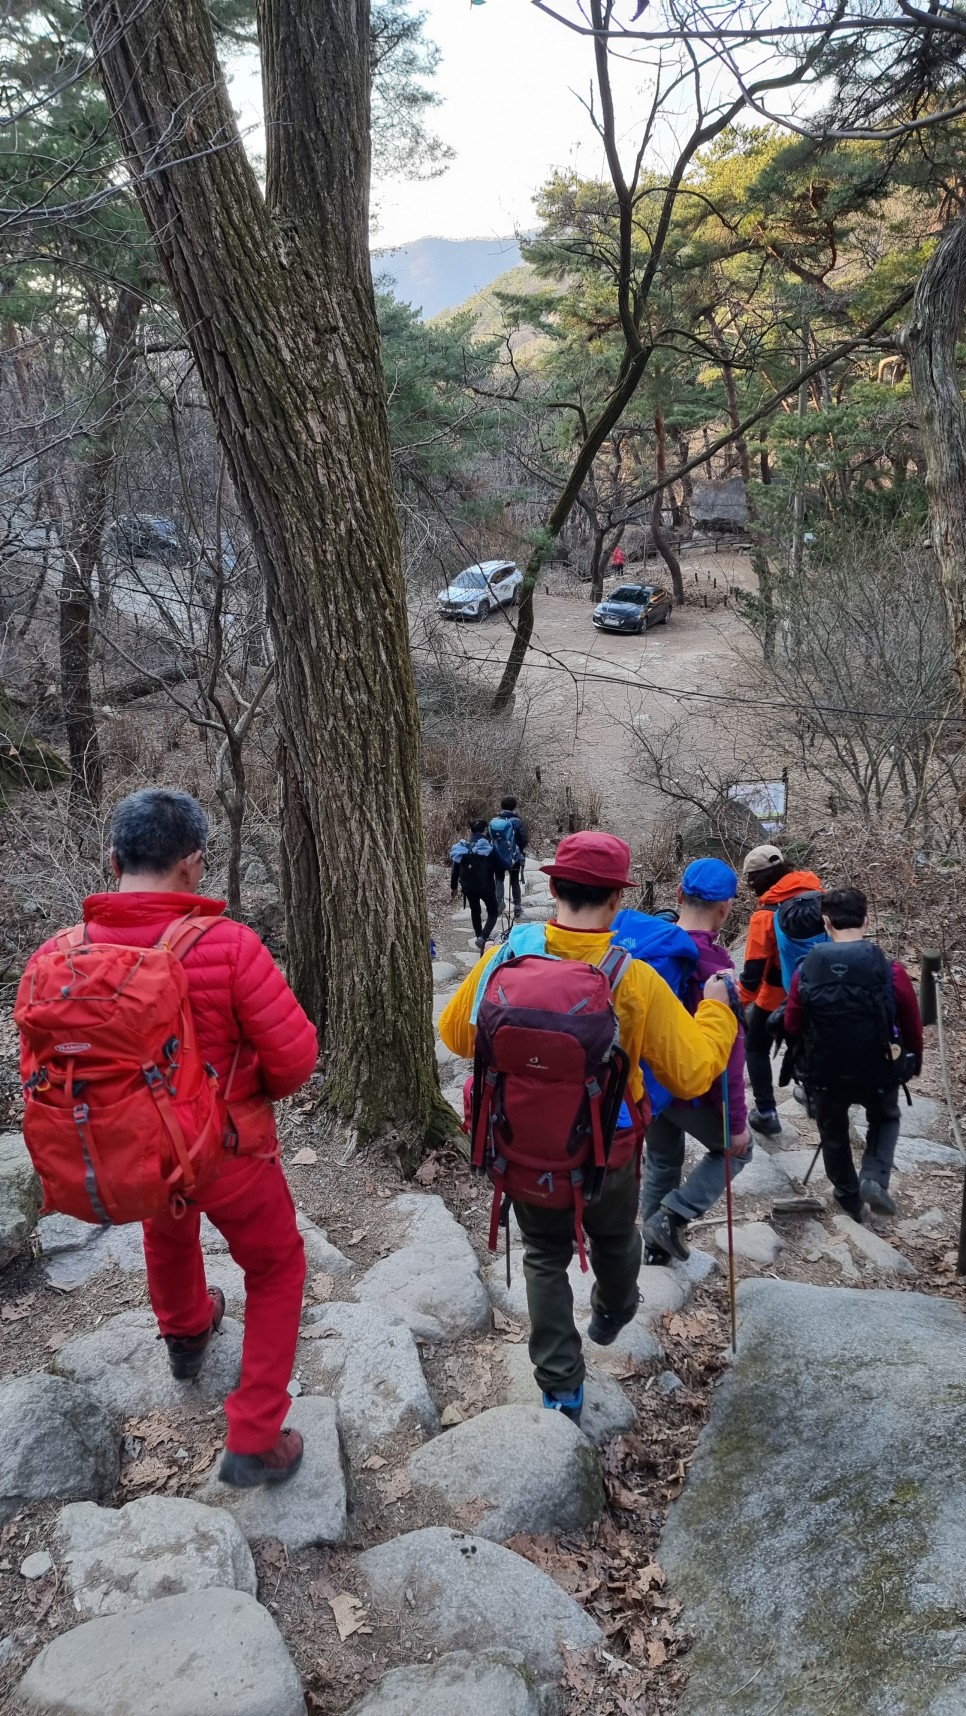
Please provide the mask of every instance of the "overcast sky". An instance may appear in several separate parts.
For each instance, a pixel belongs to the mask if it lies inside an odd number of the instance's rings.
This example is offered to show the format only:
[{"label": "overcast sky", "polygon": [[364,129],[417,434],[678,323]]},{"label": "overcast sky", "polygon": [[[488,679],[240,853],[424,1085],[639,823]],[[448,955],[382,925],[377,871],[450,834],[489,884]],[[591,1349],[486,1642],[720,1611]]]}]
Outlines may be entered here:
[{"label": "overcast sky", "polygon": [[[432,117],[438,134],[456,150],[456,159],[443,177],[423,183],[383,183],[374,189],[378,220],[373,243],[383,248],[428,235],[456,238],[502,236],[534,226],[532,197],[554,167],[576,164],[587,177],[599,173],[601,156],[588,118],[573,91],[588,96],[593,64],[591,45],[533,8],[526,0],[488,0],[472,7],[467,0],[420,0],[427,15],[426,34],[442,49],[443,59],[435,85],[443,103]],[[244,126],[260,120],[260,88],[255,67],[238,67],[231,90]],[[629,128],[641,104],[632,98],[642,79],[630,68],[616,79]]]}]

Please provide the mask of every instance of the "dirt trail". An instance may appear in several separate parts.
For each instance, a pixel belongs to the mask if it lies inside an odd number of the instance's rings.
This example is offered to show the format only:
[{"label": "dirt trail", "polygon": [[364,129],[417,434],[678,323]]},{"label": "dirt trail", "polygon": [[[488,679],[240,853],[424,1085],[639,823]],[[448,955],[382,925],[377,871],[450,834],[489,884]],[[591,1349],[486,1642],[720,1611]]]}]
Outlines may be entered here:
[{"label": "dirt trail", "polygon": [[[575,778],[600,791],[606,825],[633,841],[658,805],[658,795],[636,777],[634,728],[642,720],[664,725],[678,705],[661,690],[688,691],[727,686],[734,670],[735,648],[746,631],[732,601],[716,607],[721,589],[755,587],[746,553],[695,549],[681,559],[685,582],[699,597],[707,592],[710,607],[689,604],[676,607],[669,623],[640,636],[595,632],[586,590],[557,568],[550,572],[537,592],[533,646],[518,687],[516,706],[539,753],[569,760]],[[496,613],[484,625],[446,624],[438,628],[438,646],[458,664],[461,677],[474,674],[496,685],[508,652],[511,634],[506,618]],[[624,580],[663,581],[653,561],[625,568]]]}]

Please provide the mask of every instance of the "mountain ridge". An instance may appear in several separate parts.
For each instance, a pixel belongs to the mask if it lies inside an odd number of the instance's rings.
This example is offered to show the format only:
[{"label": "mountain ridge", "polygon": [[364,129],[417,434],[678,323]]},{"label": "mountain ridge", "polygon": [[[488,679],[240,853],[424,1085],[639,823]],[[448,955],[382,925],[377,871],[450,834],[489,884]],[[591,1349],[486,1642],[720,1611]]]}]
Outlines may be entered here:
[{"label": "mountain ridge", "polygon": [[448,239],[428,235],[403,245],[376,249],[372,253],[373,278],[389,277],[396,297],[417,309],[424,320],[430,320],[445,311],[455,309],[490,285],[495,279],[521,265],[522,257],[517,237]]}]

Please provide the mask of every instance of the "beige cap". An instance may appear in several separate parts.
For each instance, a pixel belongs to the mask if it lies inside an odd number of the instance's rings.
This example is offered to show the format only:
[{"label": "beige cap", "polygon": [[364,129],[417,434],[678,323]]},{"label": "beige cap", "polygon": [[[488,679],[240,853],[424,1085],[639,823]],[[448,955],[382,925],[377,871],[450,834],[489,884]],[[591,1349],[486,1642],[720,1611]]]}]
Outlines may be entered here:
[{"label": "beige cap", "polygon": [[752,874],[767,870],[784,861],[782,852],[775,845],[763,844],[753,848],[744,858],[742,866],[742,875],[747,880]]}]

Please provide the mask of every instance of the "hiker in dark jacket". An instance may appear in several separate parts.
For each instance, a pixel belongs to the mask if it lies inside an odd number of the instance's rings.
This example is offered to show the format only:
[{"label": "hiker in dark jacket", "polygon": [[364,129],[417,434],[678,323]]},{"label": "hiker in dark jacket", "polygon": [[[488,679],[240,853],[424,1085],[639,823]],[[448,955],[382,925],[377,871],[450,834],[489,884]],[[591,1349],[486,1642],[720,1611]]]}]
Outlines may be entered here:
[{"label": "hiker in dark jacket", "polygon": [[[897,1207],[888,1189],[900,1130],[899,1085],[922,1070],[923,1025],[915,992],[903,965],[886,957],[867,937],[867,897],[856,887],[826,892],[821,905],[829,941],[811,950],[793,978],[784,1015],[784,1033],[795,1046],[796,1064],[813,1104],[820,1135],[824,1165],[837,1202],[852,1219],[861,1220],[863,1200],[882,1213],[894,1215]],[[857,1176],[850,1143],[849,1105],[860,1104],[866,1111],[867,1134],[860,1172]]]},{"label": "hiker in dark jacket", "polygon": [[[517,798],[508,794],[502,798],[499,814],[490,821],[490,834],[497,852],[498,865],[496,879],[496,892],[498,911],[502,912],[505,900],[505,878],[509,875],[515,919],[519,919],[523,916],[522,897],[522,879],[528,841],[527,829],[517,810]],[[509,845],[511,862],[505,867],[500,860],[500,848]]]},{"label": "hiker in dark jacket", "polygon": [[743,879],[760,903],[749,922],[743,966],[739,976],[739,990],[747,1021],[746,1058],[755,1104],[748,1117],[751,1128],[770,1137],[780,1135],[782,1128],[778,1118],[771,1062],[771,1042],[767,1019],[786,1000],[775,930],[775,912],[785,901],[806,892],[822,891],[822,884],[815,873],[795,869],[776,846],[765,844],[752,849],[743,860]]},{"label": "hiker in dark jacket", "polygon": [[[683,1238],[687,1223],[706,1214],[725,1190],[725,1178],[722,1081],[719,1077],[705,1094],[690,1104],[674,1099],[656,1112],[646,1132],[646,1153],[641,1202],[644,1241],[649,1261],[663,1263],[674,1257],[686,1260],[690,1251]],[[738,894],[738,874],[722,860],[707,858],[694,861],[686,869],[677,893],[679,912],[677,928],[689,936],[697,952],[697,962],[685,1002],[691,1011],[707,978],[718,971],[735,971],[731,956],[718,940]],[[738,1173],[752,1153],[744,1084],[744,1032],[739,1030],[728,1064],[728,1098],[733,1171]],[[698,1139],[708,1153],[697,1164],[682,1186],[686,1134]]]},{"label": "hiker in dark jacket", "polygon": [[451,893],[454,904],[461,890],[470,911],[477,947],[483,952],[499,914],[496,890],[497,873],[500,868],[484,819],[471,822],[468,838],[458,841],[451,850]]}]

